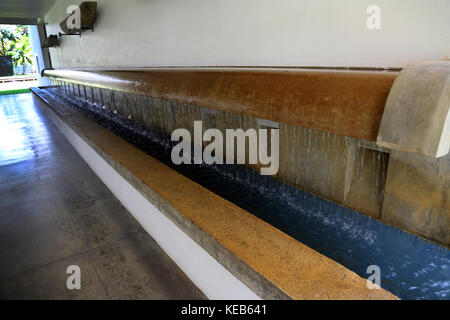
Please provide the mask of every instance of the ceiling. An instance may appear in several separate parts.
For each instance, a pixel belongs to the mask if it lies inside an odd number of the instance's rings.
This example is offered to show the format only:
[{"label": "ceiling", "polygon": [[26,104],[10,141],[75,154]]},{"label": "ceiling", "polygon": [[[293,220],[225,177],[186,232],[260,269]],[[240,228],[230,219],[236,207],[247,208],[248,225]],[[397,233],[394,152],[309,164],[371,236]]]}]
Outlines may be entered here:
[{"label": "ceiling", "polygon": [[0,0],[0,24],[5,24],[9,23],[14,24],[29,24],[36,23],[37,18],[45,16],[52,6],[56,0]]}]

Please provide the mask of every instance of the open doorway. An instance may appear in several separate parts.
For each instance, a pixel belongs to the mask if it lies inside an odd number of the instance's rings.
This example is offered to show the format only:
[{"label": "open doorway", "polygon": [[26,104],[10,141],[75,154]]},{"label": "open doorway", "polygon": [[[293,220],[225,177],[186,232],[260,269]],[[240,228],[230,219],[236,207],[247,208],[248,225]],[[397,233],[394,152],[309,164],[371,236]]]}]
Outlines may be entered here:
[{"label": "open doorway", "polygon": [[30,87],[38,86],[37,75],[39,67],[36,66],[37,60],[33,58],[34,56],[32,47],[31,30],[35,26],[21,25],[0,25],[0,95],[5,94],[28,92]]}]

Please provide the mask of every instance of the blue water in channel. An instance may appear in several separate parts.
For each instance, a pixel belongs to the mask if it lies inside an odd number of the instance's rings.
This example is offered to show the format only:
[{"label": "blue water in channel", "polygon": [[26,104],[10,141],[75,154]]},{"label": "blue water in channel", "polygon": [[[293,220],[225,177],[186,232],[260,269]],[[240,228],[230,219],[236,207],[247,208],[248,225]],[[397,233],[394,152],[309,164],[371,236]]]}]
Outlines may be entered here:
[{"label": "blue water in channel", "polygon": [[328,201],[267,176],[262,176],[257,172],[243,166],[231,165],[184,165],[178,166],[173,164],[170,157],[171,148],[174,144],[166,137],[151,129],[133,122],[117,114],[107,111],[81,100],[61,96],[52,95],[52,99],[59,99],[71,105],[78,111],[126,140],[173,169],[249,212],[324,255],[338,262],[363,277],[368,279],[367,266],[378,265],[381,270],[381,286],[402,299],[439,299],[450,300],[450,250],[387,225],[333,202]]}]

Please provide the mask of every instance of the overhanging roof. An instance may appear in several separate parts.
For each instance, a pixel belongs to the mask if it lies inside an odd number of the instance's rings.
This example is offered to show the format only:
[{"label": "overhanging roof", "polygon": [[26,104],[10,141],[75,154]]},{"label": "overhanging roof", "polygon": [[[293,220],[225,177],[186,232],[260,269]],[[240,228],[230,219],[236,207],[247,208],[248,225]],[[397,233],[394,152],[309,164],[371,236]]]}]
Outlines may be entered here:
[{"label": "overhanging roof", "polygon": [[0,0],[0,24],[36,24],[38,18],[44,17],[53,5],[56,0]]}]

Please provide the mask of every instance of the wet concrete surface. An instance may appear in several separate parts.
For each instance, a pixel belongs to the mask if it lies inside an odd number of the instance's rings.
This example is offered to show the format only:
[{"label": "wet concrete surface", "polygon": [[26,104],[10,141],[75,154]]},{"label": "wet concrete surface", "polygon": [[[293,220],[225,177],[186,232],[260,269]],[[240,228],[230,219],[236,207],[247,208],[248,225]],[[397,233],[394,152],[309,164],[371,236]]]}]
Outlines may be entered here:
[{"label": "wet concrete surface", "polygon": [[[52,124],[34,104],[31,94],[0,96],[0,299],[206,299],[203,295],[133,218],[104,185]],[[67,290],[66,282],[69,275],[65,270],[73,264],[81,268],[81,290]]]}]

